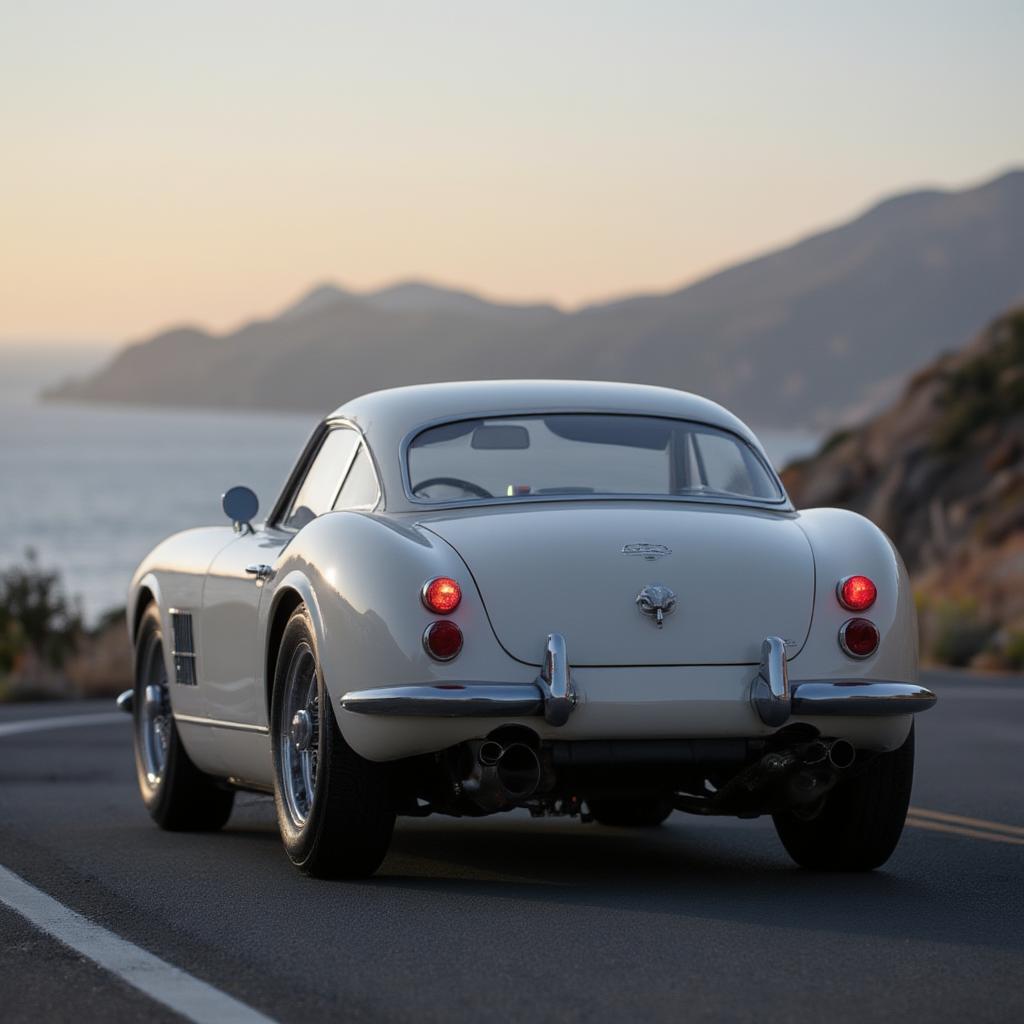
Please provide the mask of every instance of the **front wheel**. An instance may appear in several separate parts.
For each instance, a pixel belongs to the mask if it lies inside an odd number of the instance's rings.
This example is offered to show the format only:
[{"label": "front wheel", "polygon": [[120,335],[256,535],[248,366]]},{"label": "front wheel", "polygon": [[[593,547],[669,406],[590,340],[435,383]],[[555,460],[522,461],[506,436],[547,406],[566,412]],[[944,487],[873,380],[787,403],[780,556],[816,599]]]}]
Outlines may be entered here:
[{"label": "front wheel", "polygon": [[773,815],[775,827],[784,847],[796,863],[805,868],[838,871],[870,871],[882,865],[889,859],[900,839],[910,801],[914,761],[914,731],[912,726],[907,738],[898,750],[878,755],[862,772],[853,778],[839,783],[827,796],[819,813],[808,820],[791,811]]},{"label": "front wheel", "polygon": [[389,787],[389,769],[358,756],[346,743],[336,723],[317,659],[314,635],[306,609],[300,606],[291,616],[284,632],[275,672],[271,713],[271,731],[275,786],[275,804],[280,833],[290,861],[304,873],[318,877],[366,877],[374,873],[383,860],[389,846],[395,819]]},{"label": "front wheel", "polygon": [[173,831],[204,831],[220,829],[227,821],[233,808],[234,793],[219,786],[216,781],[199,770],[190,759],[178,734],[171,710],[162,628],[159,612],[151,603],[142,616],[135,642],[135,681],[133,707],[135,764],[139,789],[146,807],[154,821],[162,828]]}]

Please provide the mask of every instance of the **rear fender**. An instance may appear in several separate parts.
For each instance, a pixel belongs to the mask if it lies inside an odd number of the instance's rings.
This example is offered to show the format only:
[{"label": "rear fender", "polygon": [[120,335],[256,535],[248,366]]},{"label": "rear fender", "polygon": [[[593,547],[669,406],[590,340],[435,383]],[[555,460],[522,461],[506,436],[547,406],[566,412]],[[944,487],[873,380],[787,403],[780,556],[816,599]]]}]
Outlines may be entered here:
[{"label": "rear fender", "polygon": [[[538,669],[513,660],[498,644],[470,572],[458,554],[441,538],[396,520],[352,512],[334,512],[320,517],[305,527],[285,549],[276,568],[272,600],[261,603],[260,626],[268,646],[262,674],[268,697],[277,653],[269,649],[275,612],[283,601],[299,596],[310,612],[323,679],[346,739],[358,748],[351,716],[339,714],[339,699],[347,692],[384,686],[466,681],[485,682],[532,681]],[[464,650],[451,662],[438,662],[427,656],[422,639],[428,625],[439,618],[423,605],[420,594],[425,581],[444,574],[459,581],[463,601],[449,617],[464,633]],[[537,636],[538,662],[543,654],[546,636]]]},{"label": "rear fender", "polygon": [[[885,534],[866,518],[846,510],[825,508],[799,512],[797,520],[811,544],[815,565],[815,600],[810,632],[801,653],[789,664],[790,680],[841,678],[916,682],[918,677],[918,641],[916,613],[910,581],[900,555]],[[870,619],[880,631],[880,643],[876,653],[865,659],[850,658],[838,645],[839,628],[855,615]],[[875,582],[878,592],[875,603],[863,613],[846,610],[835,594],[838,581],[852,574],[865,574]]]}]

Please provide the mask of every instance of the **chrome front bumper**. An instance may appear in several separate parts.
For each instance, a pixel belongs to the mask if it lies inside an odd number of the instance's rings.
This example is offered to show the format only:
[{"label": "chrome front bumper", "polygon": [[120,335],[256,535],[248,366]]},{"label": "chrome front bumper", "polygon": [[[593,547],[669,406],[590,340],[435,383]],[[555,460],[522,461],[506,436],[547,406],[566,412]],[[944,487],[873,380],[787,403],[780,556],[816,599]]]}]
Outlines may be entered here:
[{"label": "chrome front bumper", "polygon": [[[494,717],[501,718],[542,717],[553,726],[565,725],[576,703],[564,639],[559,633],[548,636],[543,669],[534,682],[522,684],[464,683],[427,684],[377,688],[346,693],[341,700],[341,709],[359,714],[448,718],[471,717]],[[750,686],[750,702],[764,724],[779,727],[794,716],[886,716],[903,715],[927,710],[936,703],[937,696],[922,685],[900,682],[855,680],[805,680],[789,683],[784,643],[779,637],[767,637],[763,644],[760,667]]]}]

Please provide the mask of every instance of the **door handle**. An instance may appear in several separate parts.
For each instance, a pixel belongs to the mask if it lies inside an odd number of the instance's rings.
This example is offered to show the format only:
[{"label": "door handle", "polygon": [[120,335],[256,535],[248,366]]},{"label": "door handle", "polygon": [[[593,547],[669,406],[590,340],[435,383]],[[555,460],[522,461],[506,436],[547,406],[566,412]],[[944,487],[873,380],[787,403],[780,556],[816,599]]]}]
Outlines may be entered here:
[{"label": "door handle", "polygon": [[245,572],[253,576],[258,583],[266,582],[273,577],[274,571],[270,565],[264,564],[252,564],[245,567]]}]

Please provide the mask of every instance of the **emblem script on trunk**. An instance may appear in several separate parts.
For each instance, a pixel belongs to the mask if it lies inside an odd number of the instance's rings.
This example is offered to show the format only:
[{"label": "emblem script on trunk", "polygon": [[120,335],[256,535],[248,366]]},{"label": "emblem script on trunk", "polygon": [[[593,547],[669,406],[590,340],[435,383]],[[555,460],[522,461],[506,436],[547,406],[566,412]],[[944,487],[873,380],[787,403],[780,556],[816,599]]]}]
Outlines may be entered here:
[{"label": "emblem script on trunk", "polygon": [[636,603],[641,612],[654,618],[659,629],[663,626],[664,616],[673,610],[677,599],[675,593],[669,588],[661,584],[652,584],[644,587],[636,597]]},{"label": "emblem script on trunk", "polygon": [[633,556],[642,557],[647,560],[654,560],[663,557],[672,553],[671,548],[662,544],[640,543],[631,543],[623,546],[622,553],[628,556]]}]

